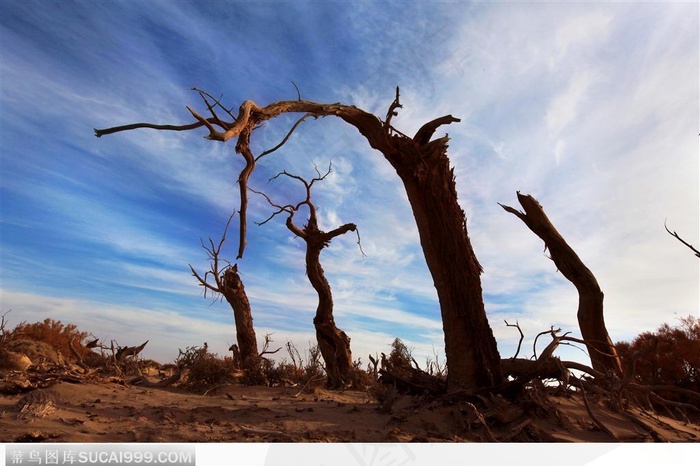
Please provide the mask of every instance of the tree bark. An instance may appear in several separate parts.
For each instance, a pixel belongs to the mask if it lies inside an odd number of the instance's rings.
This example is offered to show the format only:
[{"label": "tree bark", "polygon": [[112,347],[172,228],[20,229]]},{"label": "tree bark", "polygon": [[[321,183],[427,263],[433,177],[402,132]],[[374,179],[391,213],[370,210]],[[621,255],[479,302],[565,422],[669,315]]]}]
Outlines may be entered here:
[{"label": "tree bark", "polygon": [[[240,363],[240,367],[246,371],[246,378],[248,383],[255,384],[264,382],[254,327],[251,308],[242,280],[238,272],[237,264],[221,268],[220,263],[226,261],[220,257],[221,249],[226,240],[226,235],[234,213],[229,218],[221,238],[217,245],[209,238],[209,246],[202,244],[209,257],[211,269],[202,276],[189,264],[190,269],[193,275],[205,289],[205,297],[207,291],[222,294],[233,310],[236,333],[237,345],[240,357],[238,361],[234,358],[234,363]],[[208,274],[213,277],[214,283],[207,282]]]},{"label": "tree bark", "polygon": [[489,387],[501,382],[500,359],[496,341],[486,316],[480,279],[481,267],[472,248],[468,235],[465,215],[458,202],[454,174],[446,154],[448,138],[444,137],[420,146],[415,140],[424,131],[422,127],[414,140],[395,136],[393,142],[394,150],[384,155],[395,169],[403,182],[418,228],[421,244],[439,299],[445,338],[445,348],[448,371],[448,391]]},{"label": "tree bark", "polygon": [[327,376],[327,386],[334,389],[343,387],[348,380],[353,366],[350,345],[350,337],[336,326],[333,315],[333,302],[331,288],[320,262],[320,256],[322,249],[326,247],[332,239],[349,231],[355,231],[357,227],[353,224],[346,224],[328,233],[318,229],[315,210],[308,197],[307,200],[311,213],[308,223],[302,230],[293,224],[291,215],[286,221],[287,228],[306,242],[306,271],[310,282],[318,296],[318,303],[316,313],[313,320],[319,349],[324,360]]},{"label": "tree bark", "polygon": [[242,369],[246,370],[248,378],[254,379],[259,378],[260,366],[260,360],[250,304],[242,281],[235,267],[230,267],[223,273],[221,293],[230,305],[233,311],[236,329],[236,337],[239,350]]},{"label": "tree bark", "polygon": [[620,359],[607,331],[604,319],[603,293],[595,277],[556,229],[546,215],[541,205],[531,195],[523,195],[518,192],[517,197],[525,212],[518,211],[510,206],[501,205],[506,211],[515,215],[523,221],[530,230],[542,239],[549,250],[553,261],[558,269],[577,289],[579,296],[577,316],[582,337],[588,349],[593,369],[602,373],[608,372],[622,377],[623,372]]}]

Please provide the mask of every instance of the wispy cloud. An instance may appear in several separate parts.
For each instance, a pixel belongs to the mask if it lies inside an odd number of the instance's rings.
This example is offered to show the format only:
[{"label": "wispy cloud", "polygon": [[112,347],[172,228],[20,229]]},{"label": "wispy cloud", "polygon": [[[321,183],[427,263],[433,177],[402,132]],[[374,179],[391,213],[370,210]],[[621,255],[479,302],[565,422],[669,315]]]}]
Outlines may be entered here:
[{"label": "wispy cloud", "polygon": [[[109,4],[11,2],[2,11],[2,255],[3,305],[29,320],[55,316],[122,339],[122,334],[157,341],[152,354],[171,360],[174,347],[206,342],[223,353],[234,338],[231,313],[225,304],[204,300],[186,265],[208,268],[199,237],[217,240],[237,201],[236,178],[243,162],[231,145],[204,140],[206,130],[184,133],[141,130],[95,139],[91,128],[134,122],[185,123],[193,119],[184,105],[203,109],[193,85],[213,92],[234,112],[244,98],[262,104],[296,97],[293,80],[305,99],[354,104],[383,118],[399,84],[404,106],[392,121],[399,130],[412,135],[423,123],[448,113],[462,121],[439,129],[451,135],[450,155],[474,248],[484,268],[483,286],[492,326],[505,355],[517,345],[517,334],[501,321],[517,319],[531,336],[555,324],[576,331],[576,292],[542,253],[543,244],[518,219],[500,209],[498,202],[516,206],[516,189],[537,196],[555,225],[598,277],[606,297],[606,320],[613,338],[628,338],[698,309],[699,278],[696,260],[663,230],[663,221],[697,244],[698,228],[698,10],[697,4],[549,3],[354,5],[307,3],[236,3],[225,9],[217,2],[153,2]],[[443,345],[436,293],[424,262],[406,193],[392,168],[354,129],[334,118],[304,122],[281,150],[262,159],[250,183],[281,203],[298,202],[303,192],[293,183],[267,180],[284,169],[308,178],[332,164],[333,171],[313,192],[325,230],[351,221],[360,227],[363,258],[352,234],[336,239],[321,257],[334,292],[339,325],[350,334],[357,356],[383,350],[398,335],[415,347],[421,359]],[[282,216],[257,227],[274,210],[259,196],[251,196],[248,249],[239,266],[251,299],[259,332],[275,331],[276,342],[291,339],[303,346],[313,339],[312,318],[317,299],[304,274],[303,242],[285,228]],[[252,141],[256,154],[279,143],[297,118],[289,115],[256,130]],[[226,259],[235,258],[237,220],[235,216],[225,249]]]}]

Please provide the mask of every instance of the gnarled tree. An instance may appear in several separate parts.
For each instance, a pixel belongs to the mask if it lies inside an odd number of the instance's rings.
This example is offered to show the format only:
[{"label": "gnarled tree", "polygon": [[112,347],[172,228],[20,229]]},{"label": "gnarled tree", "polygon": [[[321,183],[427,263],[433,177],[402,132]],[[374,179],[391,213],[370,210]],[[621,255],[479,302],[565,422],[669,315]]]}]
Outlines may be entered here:
[{"label": "gnarled tree", "polygon": [[[262,382],[262,376],[256,336],[254,328],[250,303],[236,264],[231,265],[220,257],[221,249],[226,240],[226,236],[233,214],[228,220],[221,239],[216,246],[210,238],[208,246],[203,244],[203,248],[207,251],[210,263],[210,269],[202,276],[189,264],[191,271],[201,286],[205,287],[205,294],[209,291],[219,294],[224,297],[231,307],[233,311],[236,330],[236,336],[240,357],[240,365],[246,372],[246,379],[252,383]],[[210,275],[213,279],[213,284],[209,279]],[[221,262],[225,262],[223,268]]]},{"label": "gnarled tree", "polygon": [[604,320],[603,293],[595,277],[555,228],[536,199],[529,195],[523,195],[518,192],[517,197],[524,211],[519,211],[511,207],[500,204],[503,209],[521,219],[529,229],[543,240],[546,248],[550,251],[551,257],[557,268],[577,289],[579,296],[577,316],[582,337],[587,347],[592,364],[593,369],[602,373],[608,372],[622,377],[623,372],[620,360],[609,336]]},{"label": "gnarled tree", "polygon": [[[317,172],[318,176],[309,181],[299,176],[291,174],[285,171],[279,174],[275,178],[283,175],[299,181],[304,185],[306,194],[305,199],[295,205],[286,205],[282,206],[274,203],[266,194],[260,192],[277,211],[261,224],[265,223],[278,214],[284,212],[289,215],[286,220],[286,227],[298,237],[302,238],[306,244],[306,253],[305,258],[307,277],[318,295],[318,304],[315,316],[313,320],[319,349],[324,360],[327,376],[327,384],[329,388],[340,388],[348,382],[353,363],[350,346],[350,339],[347,334],[336,326],[333,314],[333,302],[331,288],[320,262],[321,251],[330,244],[331,240],[350,231],[357,231],[356,225],[352,223],[345,224],[328,232],[319,229],[317,210],[311,199],[311,189],[315,182],[323,180],[330,172],[330,167],[324,176]],[[294,215],[304,206],[308,207],[309,215],[307,223],[301,228],[294,223]]]},{"label": "gnarled tree", "polygon": [[[445,338],[446,363],[448,368],[448,391],[470,390],[492,386],[501,382],[500,358],[496,342],[485,312],[480,276],[482,270],[470,243],[464,211],[459,205],[454,174],[447,153],[449,137],[432,138],[441,126],[461,121],[449,114],[425,123],[412,138],[394,128],[391,121],[401,106],[397,87],[395,99],[390,105],[384,120],[357,107],[338,103],[326,104],[303,100],[280,101],[261,107],[250,101],[244,101],[235,115],[206,93],[198,90],[210,115],[207,119],[187,106],[196,122],[179,126],[138,123],[94,131],[98,137],[116,132],[141,128],[178,131],[207,128],[207,139],[225,142],[237,137],[236,152],[242,155],[246,163],[238,178],[240,193],[240,221],[239,258],[243,255],[245,246],[247,206],[247,183],[259,159],[284,144],[289,135],[275,148],[256,157],[249,148],[252,133],[264,122],[286,113],[301,113],[305,115],[293,127],[290,133],[307,117],[335,116],[355,127],[366,139],[371,147],[379,151],[393,167],[403,183],[416,223],[423,251],[439,300]],[[218,115],[224,111],[232,121],[227,121]]]}]

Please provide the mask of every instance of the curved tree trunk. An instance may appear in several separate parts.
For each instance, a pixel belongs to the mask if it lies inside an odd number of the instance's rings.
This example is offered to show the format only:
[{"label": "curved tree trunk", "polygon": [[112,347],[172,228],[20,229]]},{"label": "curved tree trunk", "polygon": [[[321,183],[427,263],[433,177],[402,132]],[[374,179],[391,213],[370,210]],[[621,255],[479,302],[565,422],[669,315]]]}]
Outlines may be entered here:
[{"label": "curved tree trunk", "polygon": [[558,270],[576,287],[579,297],[577,316],[582,337],[587,346],[593,369],[602,373],[609,372],[621,376],[623,372],[620,359],[608,333],[604,320],[603,293],[595,277],[556,229],[544,212],[542,207],[535,198],[529,195],[523,195],[518,192],[517,197],[525,212],[518,211],[509,206],[501,205],[505,210],[521,219],[528,227],[532,231],[544,241]]},{"label": "curved tree trunk", "polygon": [[[320,256],[322,249],[329,245],[332,239],[348,232],[357,230],[356,224],[351,223],[345,224],[329,232],[322,231],[318,226],[317,210],[311,198],[311,192],[313,184],[324,179],[331,171],[330,165],[328,171],[324,176],[317,172],[319,176],[309,182],[299,176],[290,174],[285,171],[276,176],[284,175],[299,181],[305,186],[306,198],[298,204],[282,206],[273,203],[269,197],[263,194],[271,205],[279,209],[266,222],[281,212],[285,212],[289,215],[286,220],[286,227],[298,237],[302,238],[306,244],[306,254],[305,258],[306,272],[311,284],[318,294],[318,301],[317,310],[313,321],[319,349],[324,362],[327,375],[327,384],[329,388],[342,388],[349,380],[353,366],[350,345],[350,339],[345,332],[336,327],[333,315],[333,302],[331,289],[320,262]],[[301,228],[294,224],[294,216],[303,204],[309,208],[309,215],[307,223]]]},{"label": "curved tree trunk", "polygon": [[308,222],[302,230],[293,224],[293,210],[286,222],[287,228],[306,242],[306,267],[307,275],[311,284],[316,291],[319,299],[316,314],[313,321],[316,332],[319,349],[324,360],[328,379],[327,384],[329,388],[341,388],[349,379],[350,371],[353,367],[350,346],[350,339],[345,332],[336,327],[333,315],[333,302],[331,289],[320,262],[320,253],[330,242],[335,237],[356,229],[356,225],[350,223],[337,228],[330,232],[324,232],[318,228],[316,210],[310,199],[310,185],[307,183],[307,198],[305,202],[309,207],[310,213]]},{"label": "curved tree trunk", "polygon": [[328,378],[327,383],[329,388],[340,388],[348,381],[350,371],[352,367],[352,357],[350,347],[350,338],[335,325],[333,314],[333,303],[331,289],[320,262],[320,253],[325,244],[321,239],[322,232],[318,232],[318,236],[312,234],[307,237],[306,268],[309,280],[316,291],[319,299],[316,314],[313,320],[320,352],[324,360]]}]

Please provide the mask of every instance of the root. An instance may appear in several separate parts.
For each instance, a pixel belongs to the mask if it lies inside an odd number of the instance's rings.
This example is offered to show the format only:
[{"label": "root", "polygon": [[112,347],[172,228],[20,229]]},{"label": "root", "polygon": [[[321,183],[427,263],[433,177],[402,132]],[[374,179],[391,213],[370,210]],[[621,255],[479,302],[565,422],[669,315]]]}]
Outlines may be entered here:
[{"label": "root", "polygon": [[619,440],[618,436],[611,430],[601,421],[595,416],[591,408],[588,400],[586,394],[585,390],[582,384],[581,389],[582,398],[588,414],[595,424],[608,435],[616,441],[620,441]]}]

